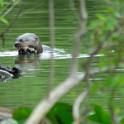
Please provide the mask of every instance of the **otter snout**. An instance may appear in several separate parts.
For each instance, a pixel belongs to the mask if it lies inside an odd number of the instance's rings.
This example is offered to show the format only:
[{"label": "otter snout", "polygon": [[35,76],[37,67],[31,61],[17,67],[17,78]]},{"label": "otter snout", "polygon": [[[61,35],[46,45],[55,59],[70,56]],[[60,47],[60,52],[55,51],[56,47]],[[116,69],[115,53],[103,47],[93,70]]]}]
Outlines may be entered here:
[{"label": "otter snout", "polygon": [[21,47],[22,46],[18,43],[16,43],[13,45],[17,48]]}]

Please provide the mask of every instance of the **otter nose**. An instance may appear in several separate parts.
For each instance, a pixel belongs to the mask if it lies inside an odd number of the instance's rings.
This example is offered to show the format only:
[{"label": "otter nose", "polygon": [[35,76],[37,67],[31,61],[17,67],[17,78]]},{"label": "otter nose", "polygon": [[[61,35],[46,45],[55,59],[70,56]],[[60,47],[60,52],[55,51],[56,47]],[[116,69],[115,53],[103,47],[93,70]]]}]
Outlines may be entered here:
[{"label": "otter nose", "polygon": [[20,47],[20,44],[19,43],[15,43],[15,47],[18,48]]}]

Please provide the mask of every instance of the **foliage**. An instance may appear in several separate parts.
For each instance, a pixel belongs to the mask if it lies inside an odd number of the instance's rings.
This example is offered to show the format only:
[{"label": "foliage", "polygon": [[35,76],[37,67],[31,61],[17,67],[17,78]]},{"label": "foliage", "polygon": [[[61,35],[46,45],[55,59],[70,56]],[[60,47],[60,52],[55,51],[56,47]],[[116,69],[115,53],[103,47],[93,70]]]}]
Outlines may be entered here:
[{"label": "foliage", "polygon": [[5,2],[4,0],[0,0],[0,9],[3,9]]},{"label": "foliage", "polygon": [[66,103],[57,103],[50,111],[47,115],[47,117],[52,123],[53,124],[71,124],[73,122],[72,111],[72,106]]},{"label": "foliage", "polygon": [[7,25],[8,25],[8,22],[3,15],[3,13],[2,13],[6,7],[5,4],[5,0],[0,0],[0,13],[1,11],[0,17],[0,21]]},{"label": "foliage", "polygon": [[[73,120],[72,115],[72,106],[70,104],[64,103],[56,103],[56,105],[54,105],[54,107],[50,110],[46,116],[47,119],[53,124],[71,124]],[[18,121],[19,124],[23,124],[29,116],[31,114],[32,110],[30,108],[22,107],[21,108],[17,108],[13,113],[13,120],[14,118],[17,122]]]},{"label": "foliage", "polygon": [[[123,1],[119,0],[113,1],[106,0],[108,6],[106,9],[107,14],[96,14],[96,19],[90,22],[88,26],[88,30],[92,32],[90,36],[91,36],[94,43],[93,47],[93,49],[95,45],[97,47],[101,42],[103,46],[100,52],[104,54],[105,57],[102,57],[98,59],[98,65],[94,67],[108,69],[108,72],[102,73],[102,74],[98,76],[98,75],[94,77],[102,77],[103,80],[99,80],[99,85],[95,84],[99,87],[95,88],[95,92],[91,92],[93,93],[91,94],[99,92],[99,97],[103,97],[104,94],[105,101],[106,99],[108,109],[106,110],[100,105],[95,105],[93,113],[89,116],[90,120],[97,122],[101,124],[111,124],[116,123],[116,122],[120,124],[123,123],[123,114],[123,110],[120,110],[120,108],[117,104],[117,101],[115,100],[116,96],[119,91],[120,87],[123,87],[124,83],[124,79],[121,73],[117,71],[116,73],[116,70],[124,68],[123,64],[123,60],[124,50],[122,46],[124,39],[123,34],[124,26],[122,22],[124,17],[123,16],[124,11],[122,9],[124,6]],[[119,108],[120,112],[117,111]],[[108,96],[107,92],[108,94],[109,92],[109,98]],[[97,103],[97,101],[93,102]],[[100,104],[100,100],[98,103]],[[118,8],[120,7],[121,9]]]},{"label": "foliage", "polygon": [[10,0],[8,1],[4,0],[0,0],[0,21],[6,25],[9,25],[9,22],[6,17],[7,16],[9,12],[11,12],[14,7],[14,6],[18,4],[20,0]]},{"label": "foliage", "polygon": [[7,25],[9,25],[9,23],[2,15],[0,18],[0,21]]},{"label": "foliage", "polygon": [[13,112],[13,117],[17,122],[18,120],[19,124],[24,123],[24,121],[28,118],[32,111],[30,108],[22,107],[18,108]]},{"label": "foliage", "polygon": [[101,124],[112,124],[111,116],[109,112],[105,110],[104,109],[101,105],[94,105],[94,110],[91,114],[90,116],[89,114],[89,119],[93,121],[97,122]]}]

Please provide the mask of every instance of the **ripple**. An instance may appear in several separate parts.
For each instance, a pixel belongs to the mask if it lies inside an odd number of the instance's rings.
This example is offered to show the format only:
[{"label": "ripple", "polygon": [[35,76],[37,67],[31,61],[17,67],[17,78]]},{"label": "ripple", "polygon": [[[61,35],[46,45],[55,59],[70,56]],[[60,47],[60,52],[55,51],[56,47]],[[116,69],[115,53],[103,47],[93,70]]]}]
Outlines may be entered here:
[{"label": "ripple", "polygon": [[[72,58],[72,55],[68,53],[63,49],[53,48],[55,49],[53,49],[46,45],[43,45],[43,50],[44,52],[40,55],[40,59],[45,60],[47,59],[48,60],[52,58],[55,59],[67,59]],[[18,52],[16,51],[2,51],[4,52],[0,52],[0,57],[6,57],[17,56],[18,54]],[[85,58],[89,57],[89,54],[79,54],[78,58]],[[103,56],[101,53],[100,55],[97,55],[94,57],[99,56]]]}]

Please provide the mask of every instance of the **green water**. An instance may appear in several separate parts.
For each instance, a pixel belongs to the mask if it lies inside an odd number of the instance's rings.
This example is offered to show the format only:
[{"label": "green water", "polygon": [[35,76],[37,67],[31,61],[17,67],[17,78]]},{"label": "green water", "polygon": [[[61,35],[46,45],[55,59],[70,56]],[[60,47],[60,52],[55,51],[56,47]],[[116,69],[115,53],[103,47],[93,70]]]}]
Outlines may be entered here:
[{"label": "green water", "polygon": [[[6,82],[1,82],[0,87],[0,106],[5,106],[15,108],[15,107],[24,106],[33,106],[38,103],[39,100],[47,95],[50,89],[48,82],[49,74],[50,74],[49,70],[50,66],[50,61],[48,60],[40,60],[39,64],[35,69],[37,70],[32,70],[29,72],[27,72],[24,74],[18,79],[10,80]],[[63,81],[65,80],[69,73],[70,58],[65,60],[55,60],[54,70],[55,72],[55,77],[53,82],[51,85],[51,89],[55,88],[55,87]],[[79,92],[80,91],[82,91],[83,85],[80,86],[82,87],[77,87],[74,91],[69,93],[62,101],[67,102],[72,102]],[[2,62],[1,63],[5,65],[14,66],[15,64],[16,57],[2,57],[4,58],[0,58]]]}]

